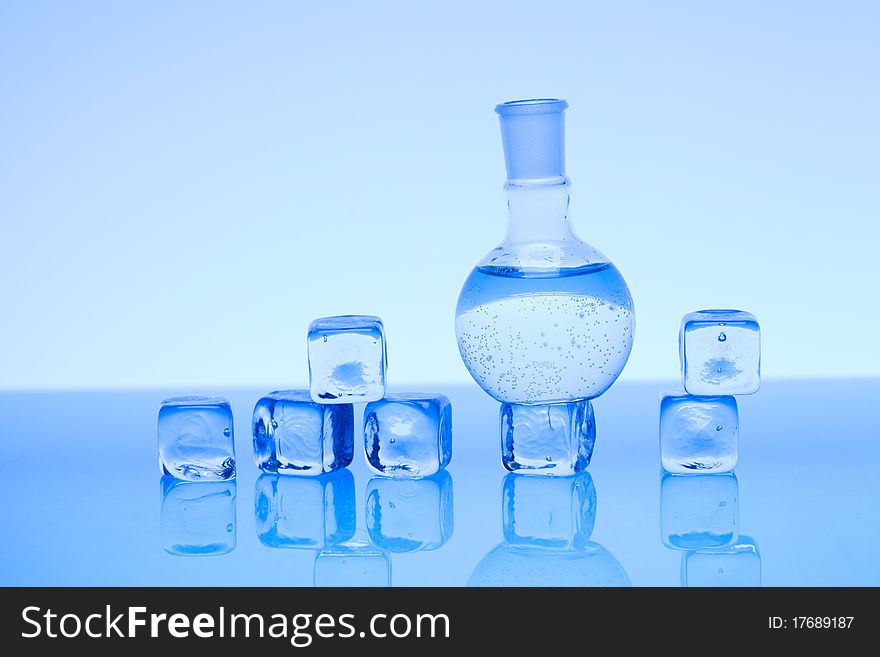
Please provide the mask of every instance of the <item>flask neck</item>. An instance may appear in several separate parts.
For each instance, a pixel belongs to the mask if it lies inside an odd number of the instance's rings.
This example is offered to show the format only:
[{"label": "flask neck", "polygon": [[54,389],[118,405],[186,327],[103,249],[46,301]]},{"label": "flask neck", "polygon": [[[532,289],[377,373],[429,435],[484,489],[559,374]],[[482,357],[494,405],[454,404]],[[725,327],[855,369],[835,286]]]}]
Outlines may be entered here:
[{"label": "flask neck", "polygon": [[579,241],[573,232],[568,220],[570,193],[570,182],[564,175],[553,179],[522,181],[512,181],[508,179],[505,190],[507,196],[509,220],[507,240],[507,244],[521,244],[533,242],[558,242]]},{"label": "flask neck", "polygon": [[531,276],[554,276],[565,270],[572,270],[607,263],[607,259],[599,252],[579,239],[573,233],[568,220],[570,182],[565,174],[564,153],[564,112],[568,105],[563,99],[533,99],[503,103],[495,107],[500,119],[507,175],[506,191],[509,211],[509,229],[506,241],[487,255],[478,266],[495,270],[527,272]]}]

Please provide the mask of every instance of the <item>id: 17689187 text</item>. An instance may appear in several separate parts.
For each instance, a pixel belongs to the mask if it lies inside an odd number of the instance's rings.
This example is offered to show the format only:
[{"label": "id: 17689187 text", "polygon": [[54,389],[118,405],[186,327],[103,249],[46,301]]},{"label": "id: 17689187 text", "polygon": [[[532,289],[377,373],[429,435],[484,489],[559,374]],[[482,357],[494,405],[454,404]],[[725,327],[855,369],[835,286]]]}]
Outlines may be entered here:
[{"label": "id: 17689187 text", "polygon": [[797,616],[785,618],[777,616],[770,616],[768,619],[768,629],[849,629],[853,626],[854,616]]}]

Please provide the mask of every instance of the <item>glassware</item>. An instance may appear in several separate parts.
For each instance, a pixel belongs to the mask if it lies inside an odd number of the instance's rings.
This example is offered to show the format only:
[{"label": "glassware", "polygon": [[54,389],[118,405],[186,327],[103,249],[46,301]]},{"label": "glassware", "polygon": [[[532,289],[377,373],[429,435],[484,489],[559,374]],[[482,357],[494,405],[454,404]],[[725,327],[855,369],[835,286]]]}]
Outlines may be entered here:
[{"label": "glassware", "polygon": [[631,352],[634,327],[634,308],[628,288],[616,267],[596,249],[580,240],[572,231],[568,219],[570,181],[564,173],[564,114],[568,102],[556,99],[532,99],[498,104],[507,173],[506,191],[509,211],[509,229],[506,241],[489,253],[474,269],[463,285],[456,310],[456,330],[461,357],[474,379],[489,395],[502,402],[525,404],[548,404],[596,398],[607,390],[619,376]]}]

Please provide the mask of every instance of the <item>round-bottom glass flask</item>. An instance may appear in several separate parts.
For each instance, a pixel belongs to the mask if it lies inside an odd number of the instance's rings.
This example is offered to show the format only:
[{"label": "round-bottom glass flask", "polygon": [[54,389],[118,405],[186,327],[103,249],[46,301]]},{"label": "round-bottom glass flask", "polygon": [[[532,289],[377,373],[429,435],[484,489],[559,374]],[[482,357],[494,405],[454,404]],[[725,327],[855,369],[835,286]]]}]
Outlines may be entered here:
[{"label": "round-bottom glass flask", "polygon": [[634,307],[627,285],[617,268],[594,248],[578,239],[569,226],[568,213],[570,181],[565,177],[563,113],[568,103],[553,99],[506,102],[495,109],[500,115],[508,178],[505,188],[508,197],[509,229],[507,240],[487,255],[470,274],[461,290],[456,313],[456,330],[461,357],[474,379],[489,395],[502,402],[525,404],[548,404],[595,398],[605,392],[619,376],[631,352],[634,328]]}]

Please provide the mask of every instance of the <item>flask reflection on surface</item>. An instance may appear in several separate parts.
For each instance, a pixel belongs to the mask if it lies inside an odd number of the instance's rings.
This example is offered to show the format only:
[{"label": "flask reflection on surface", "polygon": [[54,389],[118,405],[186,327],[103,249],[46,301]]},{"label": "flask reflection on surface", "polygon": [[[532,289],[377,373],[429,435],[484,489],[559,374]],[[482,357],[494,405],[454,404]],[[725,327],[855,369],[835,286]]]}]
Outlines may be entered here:
[{"label": "flask reflection on surface", "polygon": [[391,562],[385,552],[373,546],[367,541],[351,540],[323,550],[316,555],[314,565],[314,587],[391,587]]}]

